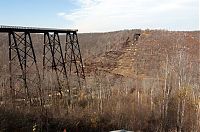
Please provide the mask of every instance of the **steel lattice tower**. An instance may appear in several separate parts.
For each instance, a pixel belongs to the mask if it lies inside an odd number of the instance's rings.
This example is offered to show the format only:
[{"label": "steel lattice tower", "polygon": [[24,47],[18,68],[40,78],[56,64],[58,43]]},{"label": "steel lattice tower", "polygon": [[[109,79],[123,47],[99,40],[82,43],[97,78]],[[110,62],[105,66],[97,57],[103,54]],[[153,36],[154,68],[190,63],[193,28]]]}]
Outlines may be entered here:
[{"label": "steel lattice tower", "polygon": [[[40,104],[42,104],[42,96],[41,85],[41,81],[38,68],[35,54],[31,38],[30,32],[26,32],[20,33],[13,31],[11,31],[7,34],[9,34],[9,61],[10,81],[10,91],[11,95],[12,103],[14,103],[15,99],[22,99],[26,102],[25,103],[29,102],[29,105],[33,105],[34,102],[40,101]],[[33,100],[38,96],[37,100]]]},{"label": "steel lattice tower", "polygon": [[80,89],[83,85],[82,86],[82,81],[80,80],[84,79],[83,80],[85,79],[85,75],[84,71],[83,66],[82,58],[79,45],[77,34],[76,32],[73,33],[67,33],[66,36],[65,54],[65,60],[68,71],[67,71],[69,76],[70,75],[73,73],[75,73],[77,77],[78,85],[79,83],[79,87]]}]

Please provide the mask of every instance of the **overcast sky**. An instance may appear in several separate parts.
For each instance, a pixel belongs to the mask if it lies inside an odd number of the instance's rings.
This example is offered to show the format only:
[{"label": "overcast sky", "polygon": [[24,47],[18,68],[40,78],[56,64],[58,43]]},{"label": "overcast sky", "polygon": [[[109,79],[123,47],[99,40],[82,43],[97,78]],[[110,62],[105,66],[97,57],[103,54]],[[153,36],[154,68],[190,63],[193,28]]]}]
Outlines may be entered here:
[{"label": "overcast sky", "polygon": [[118,30],[129,29],[156,29],[179,30],[199,30],[199,0],[2,0],[0,3],[0,12],[1,10],[0,19],[0,25],[11,25],[30,26],[43,27],[66,28],[72,28],[79,29],[79,32],[101,32]]}]

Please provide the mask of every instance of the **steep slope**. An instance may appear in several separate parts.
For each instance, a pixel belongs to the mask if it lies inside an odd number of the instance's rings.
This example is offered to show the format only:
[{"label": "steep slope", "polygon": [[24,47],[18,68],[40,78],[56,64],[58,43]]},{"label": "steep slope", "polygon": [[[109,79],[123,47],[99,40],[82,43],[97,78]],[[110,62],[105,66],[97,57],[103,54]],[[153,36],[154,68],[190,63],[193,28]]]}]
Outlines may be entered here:
[{"label": "steep slope", "polygon": [[[116,42],[112,42],[112,37],[108,37],[108,41],[114,45],[116,44],[115,48],[112,48],[108,50],[104,49],[99,54],[91,56],[85,59],[85,65],[86,73],[89,74],[93,71],[97,70],[101,70],[107,72],[118,75],[121,75],[125,77],[132,77],[141,76],[156,77],[158,72],[162,71],[166,60],[166,56],[172,59],[176,57],[181,50],[187,52],[190,61],[198,61],[199,53],[199,44],[200,46],[199,37],[199,31],[193,32],[178,32],[159,30],[146,30],[141,32],[141,36],[137,42],[132,39],[127,39],[133,36],[134,32],[128,34],[123,36],[123,39],[119,39],[122,41]],[[106,42],[100,43],[102,38],[99,38],[99,43],[95,45],[97,46],[107,45],[105,43]],[[125,30],[120,32],[126,32]],[[84,46],[82,49],[84,50]]]}]

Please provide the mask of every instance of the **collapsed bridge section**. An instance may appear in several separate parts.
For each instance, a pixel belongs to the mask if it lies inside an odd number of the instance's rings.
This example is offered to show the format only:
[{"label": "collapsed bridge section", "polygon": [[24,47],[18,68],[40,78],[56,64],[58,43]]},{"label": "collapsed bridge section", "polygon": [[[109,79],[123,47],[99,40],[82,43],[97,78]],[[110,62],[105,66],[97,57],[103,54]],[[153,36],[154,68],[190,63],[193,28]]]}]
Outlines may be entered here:
[{"label": "collapsed bridge section", "polygon": [[[82,85],[82,81],[85,77],[82,59],[81,53],[78,40],[77,31],[79,30],[63,29],[37,28],[27,27],[5,26],[0,26],[0,33],[8,33],[9,47],[9,73],[10,91],[9,98],[13,105],[18,100],[25,100],[27,105],[32,106],[36,102],[42,106],[44,102],[44,90],[42,86],[42,83],[46,75],[48,77],[48,72],[52,72],[57,82],[56,90],[62,98],[63,91],[67,91],[69,95],[71,90],[70,83],[70,77],[74,74],[73,76],[76,76],[79,89],[81,89]],[[43,45],[43,49],[42,68],[38,63],[38,59],[35,54],[34,45],[31,35],[36,33],[42,35],[43,35],[44,41]],[[65,36],[66,40],[64,44],[60,41],[60,35]],[[63,83],[66,83],[65,88],[68,90],[63,90]],[[42,69],[42,72],[39,71]]]}]

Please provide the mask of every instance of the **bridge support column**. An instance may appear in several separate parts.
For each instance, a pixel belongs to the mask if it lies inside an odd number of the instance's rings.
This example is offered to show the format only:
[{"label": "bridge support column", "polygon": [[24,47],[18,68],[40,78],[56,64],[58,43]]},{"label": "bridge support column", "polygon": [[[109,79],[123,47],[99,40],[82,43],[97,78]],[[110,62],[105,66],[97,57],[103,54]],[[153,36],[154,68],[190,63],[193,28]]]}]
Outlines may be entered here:
[{"label": "bridge support column", "polygon": [[69,88],[67,73],[65,64],[64,60],[64,56],[63,54],[61,45],[59,35],[58,33],[54,32],[53,34],[47,33],[44,34],[44,41],[43,58],[43,78],[44,76],[46,71],[50,71],[51,68],[52,72],[55,72],[56,77],[58,85],[58,88],[57,90],[60,94],[62,98],[62,85],[61,80],[64,80],[64,82],[67,82],[67,87]]},{"label": "bridge support column", "polygon": [[12,31],[14,32],[9,32],[9,62],[10,82],[10,94],[12,97],[12,103],[16,102],[17,101],[24,102],[24,105],[28,104],[31,105],[29,106],[38,104],[39,101],[41,106],[42,104],[42,98],[41,81],[37,64],[36,57],[33,46],[30,33],[28,32],[19,33]]},{"label": "bridge support column", "polygon": [[77,33],[75,32],[71,33],[67,33],[66,36],[65,54],[65,60],[67,68],[67,73],[70,75],[72,75],[72,73],[75,73],[77,77],[77,79],[79,86],[80,90],[82,88],[83,84],[82,82],[86,81],[85,80],[85,76],[83,64],[82,58],[80,50],[80,48],[78,40]]}]

